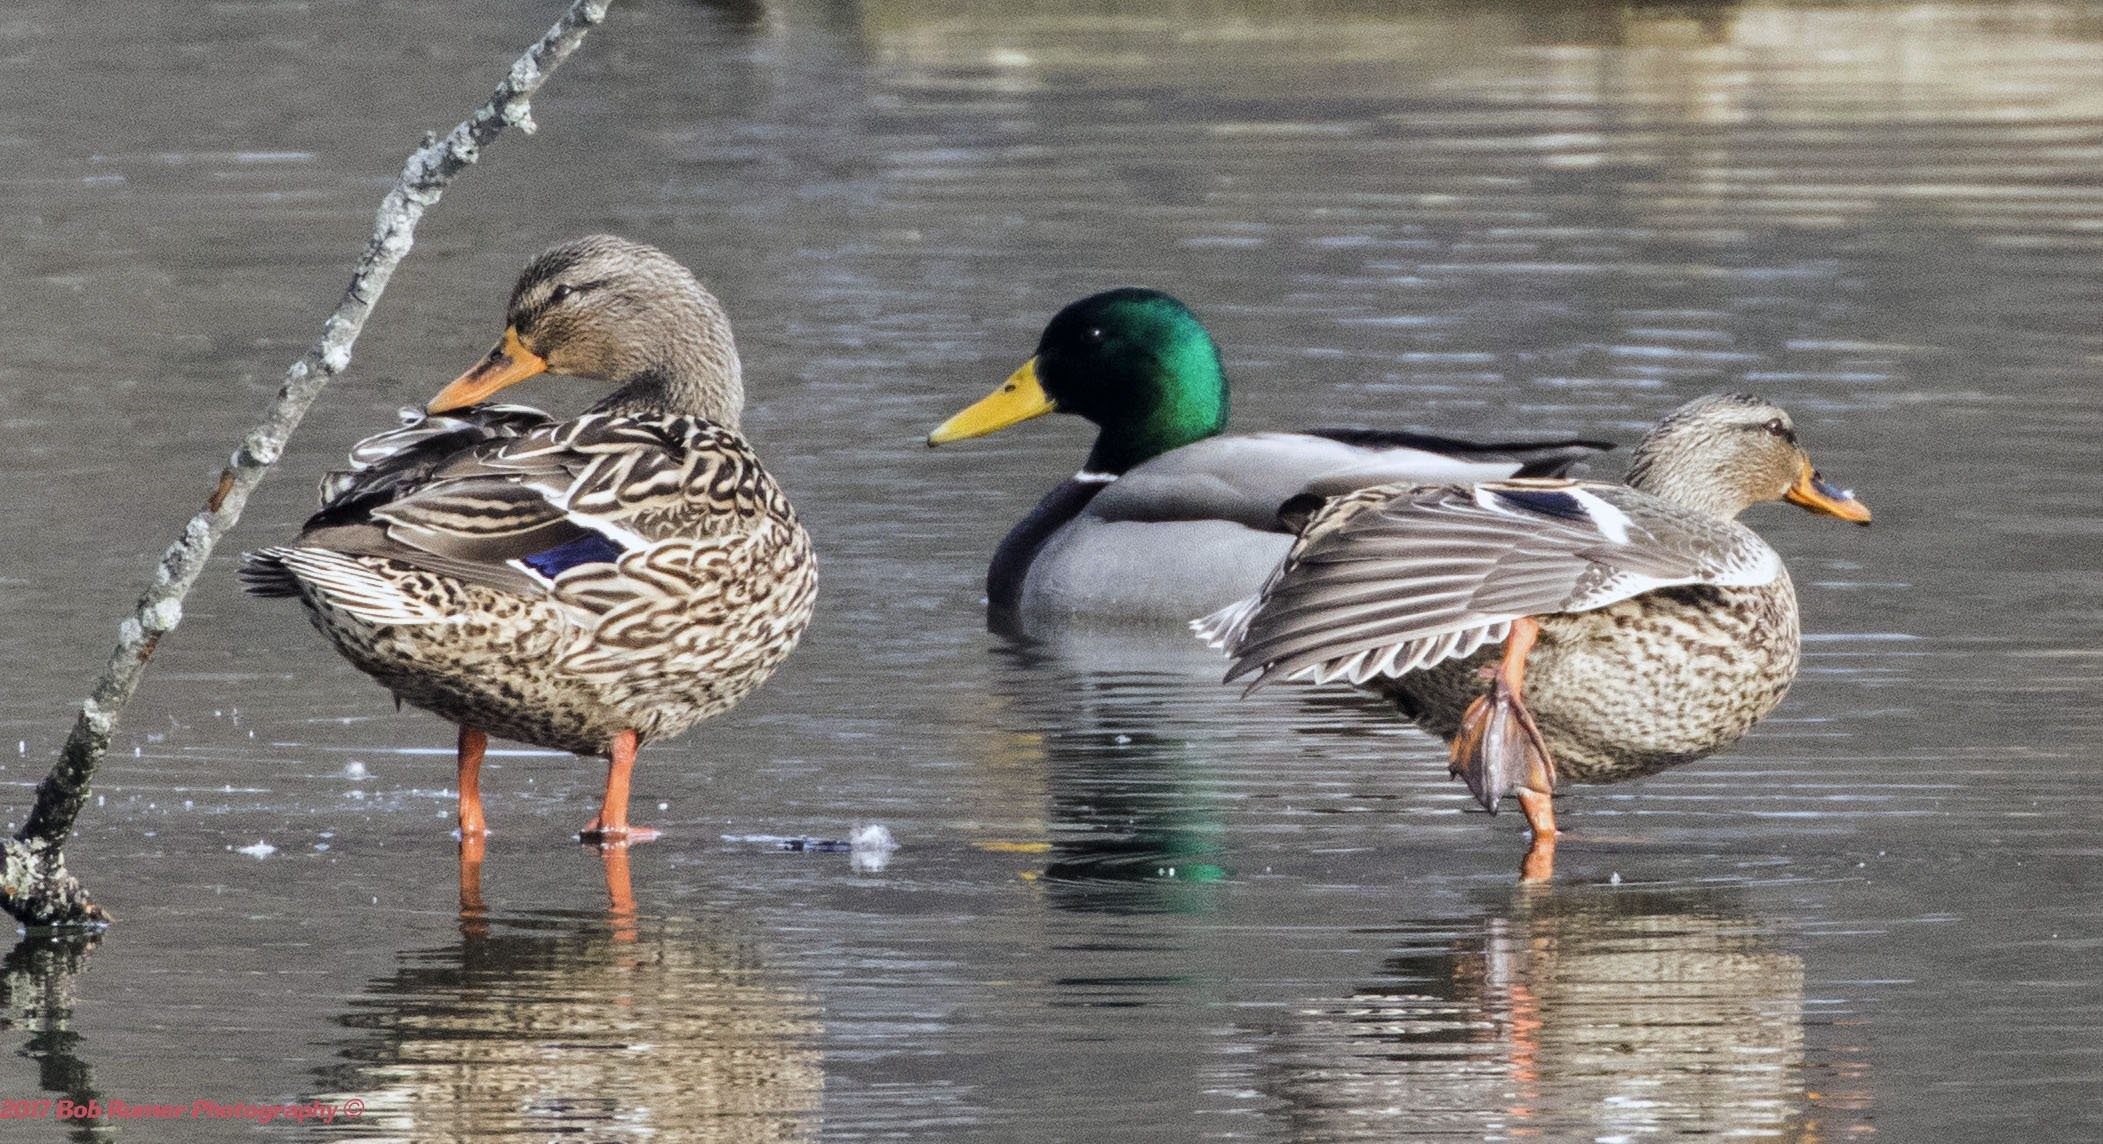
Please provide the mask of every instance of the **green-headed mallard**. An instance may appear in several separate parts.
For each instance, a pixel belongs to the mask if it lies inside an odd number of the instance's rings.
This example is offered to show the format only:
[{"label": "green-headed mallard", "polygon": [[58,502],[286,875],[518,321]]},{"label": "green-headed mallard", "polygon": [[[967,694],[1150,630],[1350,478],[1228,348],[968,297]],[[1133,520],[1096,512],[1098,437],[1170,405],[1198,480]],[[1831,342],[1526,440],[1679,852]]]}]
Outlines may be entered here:
[{"label": "green-headed mallard", "polygon": [[[607,235],[565,242],[534,258],[516,282],[501,343],[400,428],[365,439],[352,449],[353,468],[324,478],[321,508],[292,543],[248,554],[241,573],[251,593],[300,598],[310,618],[350,661],[402,699],[458,723],[459,824],[464,837],[484,832],[477,777],[487,734],[610,759],[601,811],[584,830],[585,838],[613,844],[650,835],[626,821],[630,772],[638,746],[725,711],[762,682],[792,650],[812,614],[816,572],[810,542],[792,507],[738,430],[743,395],[739,360],[723,307],[683,266],[656,249]],[[613,384],[614,390],[582,415],[564,421],[522,406],[477,404],[508,385],[547,371]]]},{"label": "green-headed mallard", "polygon": [[1313,483],[1335,488],[1401,481],[1456,481],[1555,475],[1607,445],[1577,440],[1484,444],[1410,433],[1355,429],[1221,436],[1228,418],[1228,385],[1214,341],[1198,318],[1178,299],[1154,289],[1120,288],[1083,298],[1062,309],[1044,329],[1035,354],[996,391],[946,421],[926,438],[931,446],[976,437],[1052,411],[1082,415],[1100,428],[1082,471],[1053,489],[1007,536],[992,558],[987,577],[989,627],[1015,638],[1041,636],[1077,619],[1184,622],[1251,593],[1291,547],[1292,535],[1277,521],[1278,506]]},{"label": "green-headed mallard", "polygon": [[1560,781],[1598,782],[1637,776],[1705,756],[1736,740],[1780,701],[1799,668],[1799,625],[1795,589],[1778,554],[1734,517],[1752,504],[1777,500],[1866,525],[1871,513],[1850,493],[1832,488],[1814,470],[1784,410],[1752,396],[1717,395],[1691,401],[1662,420],[1634,451],[1627,485],[1561,479],[1390,485],[1286,507],[1287,515],[1308,510],[1298,541],[1259,595],[1200,621],[1199,634],[1233,657],[1228,678],[1346,680],[1390,696],[1404,714],[1452,744],[1453,769],[1491,812],[1515,789],[1535,837],[1538,873],[1552,864],[1552,793]]}]

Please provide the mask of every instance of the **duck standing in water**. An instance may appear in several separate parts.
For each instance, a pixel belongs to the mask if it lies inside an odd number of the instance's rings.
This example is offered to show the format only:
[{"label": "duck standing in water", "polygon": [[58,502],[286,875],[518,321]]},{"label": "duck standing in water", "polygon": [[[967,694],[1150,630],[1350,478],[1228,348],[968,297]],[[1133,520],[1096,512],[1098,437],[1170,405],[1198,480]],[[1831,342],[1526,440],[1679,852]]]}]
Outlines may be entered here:
[{"label": "duck standing in water", "polygon": [[1466,481],[1559,474],[1608,445],[1578,440],[1484,444],[1409,433],[1355,429],[1222,436],[1228,414],[1228,386],[1217,349],[1206,328],[1182,302],[1155,289],[1121,288],[1083,298],[1062,309],[1044,329],[1036,353],[997,390],[930,432],[930,447],[979,436],[1049,412],[1077,413],[1100,428],[1082,471],[1053,489],[998,547],[987,573],[988,627],[1010,638],[1040,638],[1078,620],[1185,622],[1254,592],[1292,545],[1292,534],[1278,522],[1277,507],[1312,484],[1342,488],[1396,482]]},{"label": "duck standing in water", "polygon": [[1490,812],[1515,791],[1534,835],[1525,875],[1548,876],[1556,831],[1551,795],[1561,781],[1602,782],[1639,776],[1708,755],[1736,740],[1780,701],[1798,671],[1800,643],[1797,596],[1779,555],[1735,517],[1753,504],[1778,500],[1867,526],[1870,510],[1818,476],[1783,410],[1754,396],[1716,395],[1691,401],[1662,420],[1635,449],[1626,486],[1564,479],[1370,487],[1322,503],[1311,497],[1285,509],[1305,521],[1290,555],[1256,596],[1198,622],[1199,635],[1232,657],[1228,680],[1254,675],[1252,688],[1277,679],[1347,680],[1394,699],[1402,713],[1450,743],[1453,770]]},{"label": "duck standing in water", "polygon": [[[321,507],[292,543],[247,554],[241,574],[251,594],[298,597],[313,622],[351,662],[404,700],[458,724],[459,825],[464,840],[485,833],[478,772],[489,734],[610,759],[601,807],[582,837],[611,846],[656,835],[627,821],[631,769],[639,747],[727,710],[766,679],[792,650],[811,617],[817,577],[810,541],[787,499],[737,429],[744,397],[739,360],[723,307],[683,266],[656,249],[608,235],[561,243],[532,260],[515,284],[501,343],[401,428],[365,439],[352,448],[352,468],[324,478]],[[519,405],[478,405],[503,388],[545,371],[611,384],[613,391],[581,415],[564,421]]]}]

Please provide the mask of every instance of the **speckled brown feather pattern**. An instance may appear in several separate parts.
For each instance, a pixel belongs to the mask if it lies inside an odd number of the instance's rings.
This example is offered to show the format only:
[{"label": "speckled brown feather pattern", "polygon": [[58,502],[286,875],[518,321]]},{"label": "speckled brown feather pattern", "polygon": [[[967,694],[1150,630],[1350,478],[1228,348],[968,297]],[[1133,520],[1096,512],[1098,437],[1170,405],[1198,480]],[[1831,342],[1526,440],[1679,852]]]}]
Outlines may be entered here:
[{"label": "speckled brown feather pattern", "polygon": [[560,573],[542,592],[524,593],[433,571],[384,555],[336,554],[365,566],[396,592],[446,617],[441,623],[376,624],[348,609],[328,586],[300,576],[297,591],[315,625],[355,664],[408,703],[493,734],[586,754],[602,753],[614,733],[633,727],[645,741],[673,735],[732,706],[767,678],[795,646],[812,613],[816,582],[814,554],[792,507],[737,433],[701,420],[660,418],[645,431],[631,419],[618,430],[630,437],[616,450],[602,416],[594,414],[490,446],[458,463],[456,470],[578,473],[561,500],[593,508],[649,541],[611,563],[585,563]]},{"label": "speckled brown feather pattern", "polygon": [[[1694,586],[1660,589],[1594,611],[1540,616],[1540,637],[1528,659],[1524,698],[1553,753],[1558,781],[1604,782],[1644,775],[1714,753],[1740,738],[1783,699],[1800,666],[1800,641],[1796,595],[1785,571],[1775,584],[1757,587]],[[1473,655],[1401,677],[1376,680],[1372,689],[1395,700],[1399,710],[1433,734],[1451,740],[1470,701],[1487,690],[1486,675],[1501,651],[1494,645]]]}]

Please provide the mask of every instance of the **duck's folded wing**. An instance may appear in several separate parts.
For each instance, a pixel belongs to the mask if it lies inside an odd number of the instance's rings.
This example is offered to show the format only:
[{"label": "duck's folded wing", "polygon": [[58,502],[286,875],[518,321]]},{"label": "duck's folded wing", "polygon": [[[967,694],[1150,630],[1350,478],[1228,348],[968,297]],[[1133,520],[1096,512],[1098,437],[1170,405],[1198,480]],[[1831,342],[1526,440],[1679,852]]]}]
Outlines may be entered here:
[{"label": "duck's folded wing", "polygon": [[1106,521],[1227,520],[1261,531],[1289,531],[1278,519],[1279,505],[1313,486],[1330,495],[1375,485],[1482,481],[1553,473],[1608,446],[1580,441],[1485,445],[1422,435],[1368,431],[1326,430],[1315,433],[1264,433],[1213,437],[1170,451],[1126,472],[1091,502],[1087,512]]},{"label": "duck's folded wing", "polygon": [[349,520],[366,505],[384,502],[427,482],[436,468],[489,442],[512,439],[556,423],[554,419],[539,409],[513,404],[488,404],[448,414],[429,415],[416,408],[401,410],[402,426],[361,439],[349,450],[350,467],[325,474],[320,487],[321,510],[309,527],[333,515]]},{"label": "duck's folded wing", "polygon": [[744,530],[762,514],[791,512],[742,435],[707,420],[680,416],[639,416],[593,413],[470,452],[436,471],[438,481],[510,480],[534,489],[564,512],[585,517],[601,529],[649,531],[654,522],[677,516],[682,531],[724,535]]},{"label": "duck's folded wing", "polygon": [[1293,552],[1254,601],[1201,621],[1201,630],[1234,658],[1228,679],[1257,673],[1256,683],[1305,675],[1320,681],[1395,676],[1468,654],[1507,635],[1512,619],[1595,609],[1657,588],[1694,584],[1770,583],[1781,568],[1772,550],[1742,526],[1694,513],[1619,486],[1563,481],[1514,481],[1468,485],[1368,489],[1333,503],[1313,518]]},{"label": "duck's folded wing", "polygon": [[[731,532],[756,501],[779,497],[738,435],[706,421],[680,417],[644,418],[589,413],[572,421],[540,423],[517,432],[417,437],[402,429],[407,446],[396,454],[375,457],[305,529],[294,547],[315,547],[352,555],[385,557],[457,579],[524,594],[546,594],[567,572],[617,564],[626,553],[650,546],[674,517],[683,536]],[[272,590],[268,567],[244,570],[253,591]],[[462,445],[445,457],[428,455],[448,438]]]}]

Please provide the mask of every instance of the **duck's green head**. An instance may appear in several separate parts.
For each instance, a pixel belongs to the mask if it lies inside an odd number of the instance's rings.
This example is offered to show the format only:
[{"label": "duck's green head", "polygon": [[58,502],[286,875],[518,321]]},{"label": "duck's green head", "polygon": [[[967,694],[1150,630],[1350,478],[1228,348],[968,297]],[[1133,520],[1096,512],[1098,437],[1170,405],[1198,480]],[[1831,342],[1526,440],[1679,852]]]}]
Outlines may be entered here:
[{"label": "duck's green head", "polygon": [[1075,413],[1095,423],[1101,430],[1085,467],[1090,472],[1120,474],[1152,457],[1221,432],[1228,416],[1227,383],[1214,342],[1194,314],[1176,298],[1156,290],[1128,287],[1091,295],[1065,307],[1046,325],[1035,354],[997,390],[937,427],[926,439],[931,446],[984,435],[1048,412]]}]

